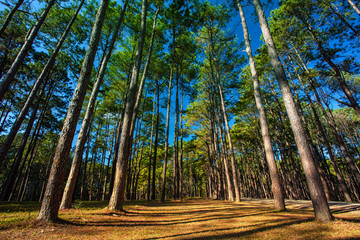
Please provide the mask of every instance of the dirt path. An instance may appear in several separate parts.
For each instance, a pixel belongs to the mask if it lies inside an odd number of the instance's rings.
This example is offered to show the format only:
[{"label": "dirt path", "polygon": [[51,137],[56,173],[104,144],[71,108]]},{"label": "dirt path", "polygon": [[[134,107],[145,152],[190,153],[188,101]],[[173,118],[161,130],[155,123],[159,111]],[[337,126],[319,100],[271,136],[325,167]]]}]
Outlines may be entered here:
[{"label": "dirt path", "polygon": [[0,231],[0,239],[148,239],[276,239],[360,239],[360,204],[354,204],[331,202],[330,206],[337,220],[329,223],[324,223],[313,221],[313,213],[310,201],[296,201],[290,200],[286,201],[288,212],[276,212],[271,208],[272,200],[257,200],[245,199],[240,203],[233,203],[224,201],[196,199],[182,202],[173,201],[164,204],[156,203],[130,203],[126,207],[127,212],[123,214],[108,211],[104,209],[105,203],[99,205],[99,207],[74,209],[61,212],[62,223],[39,226],[30,222],[16,226],[13,225]]}]

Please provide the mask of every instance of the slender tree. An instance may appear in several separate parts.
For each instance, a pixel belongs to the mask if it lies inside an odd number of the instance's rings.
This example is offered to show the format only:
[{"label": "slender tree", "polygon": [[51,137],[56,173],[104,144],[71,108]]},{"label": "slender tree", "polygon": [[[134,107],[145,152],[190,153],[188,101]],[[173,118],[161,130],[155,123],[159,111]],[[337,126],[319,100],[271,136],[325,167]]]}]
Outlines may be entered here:
[{"label": "slender tree", "polygon": [[30,30],[24,43],[18,53],[14,61],[11,66],[6,75],[2,80],[0,84],[0,100],[1,102],[4,97],[5,93],[7,92],[17,73],[22,64],[36,37],[49,12],[52,7],[56,2],[56,0],[50,0],[47,5],[44,11],[40,17],[38,21]]}]

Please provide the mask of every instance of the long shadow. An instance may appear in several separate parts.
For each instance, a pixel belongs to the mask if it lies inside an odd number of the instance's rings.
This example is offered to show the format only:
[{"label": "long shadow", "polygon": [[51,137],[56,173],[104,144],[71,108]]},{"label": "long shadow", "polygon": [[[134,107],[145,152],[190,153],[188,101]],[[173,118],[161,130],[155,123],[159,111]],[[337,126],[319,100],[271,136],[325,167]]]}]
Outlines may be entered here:
[{"label": "long shadow", "polygon": [[160,221],[162,222],[156,221],[126,221],[118,219],[114,221],[109,220],[103,221],[95,221],[79,222],[64,220],[60,223],[77,226],[90,226],[113,227],[119,227],[134,226],[138,227],[155,226],[169,226],[182,224],[195,223],[210,221],[217,220],[223,220],[239,218],[260,215],[267,213],[267,211],[263,211],[258,213],[243,215],[239,214],[235,214],[231,216],[219,214],[217,217],[200,217],[197,219],[185,220],[180,220],[176,219],[174,220]]},{"label": "long shadow", "polygon": [[335,209],[331,210],[331,212],[336,214],[337,213],[346,213],[356,211],[360,211],[360,206],[342,206],[338,209]]},{"label": "long shadow", "polygon": [[341,217],[336,217],[335,219],[347,222],[358,223],[360,223],[360,219],[356,218],[358,219],[354,218],[349,218],[351,217],[347,218]]},{"label": "long shadow", "polygon": [[224,208],[214,207],[207,207],[207,209],[197,210],[174,211],[164,212],[167,210],[152,210],[142,209],[130,210],[126,210],[122,212],[115,212],[111,211],[103,213],[95,213],[92,215],[113,215],[117,216],[124,215],[130,216],[134,215],[138,215],[155,216],[159,217],[163,216],[186,215],[191,215],[202,214],[211,213],[215,211],[228,212],[232,212],[235,210],[239,211],[243,211],[245,210],[249,212],[252,211],[258,212],[260,210],[264,211],[263,210],[265,209],[270,212],[275,211],[271,208],[265,207],[248,207],[238,206],[235,206],[231,207]]},{"label": "long shadow", "polygon": [[[143,240],[149,240],[160,239],[178,237],[186,237],[185,239],[189,240],[204,239],[221,239],[243,237],[256,233],[283,227],[312,221],[312,217],[307,219],[300,220],[288,222],[276,225],[269,226],[257,228],[252,230],[249,230],[238,233],[221,234],[221,235],[217,234],[195,237],[191,237],[188,235],[200,234],[209,232],[220,231],[227,231],[236,230],[240,228],[250,227],[254,227],[259,226],[264,224],[249,225],[242,227],[227,228],[217,229],[212,229],[194,232],[188,233],[171,235],[160,237],[151,238],[145,239]],[[276,221],[272,221],[272,223],[274,222],[278,222],[283,221],[285,220],[278,220]]]}]

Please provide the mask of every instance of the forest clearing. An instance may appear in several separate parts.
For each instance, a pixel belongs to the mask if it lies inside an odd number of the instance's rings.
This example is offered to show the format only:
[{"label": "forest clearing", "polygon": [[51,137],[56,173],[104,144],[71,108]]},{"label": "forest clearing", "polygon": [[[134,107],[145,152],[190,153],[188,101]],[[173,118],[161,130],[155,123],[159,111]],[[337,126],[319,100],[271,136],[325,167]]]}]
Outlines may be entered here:
[{"label": "forest clearing", "polygon": [[39,204],[32,205],[25,203],[0,203],[0,239],[108,239],[235,239],[289,239],[293,240],[300,239],[306,240],[315,239],[360,239],[360,204],[353,204],[337,202],[330,202],[329,205],[336,220],[329,222],[314,221],[311,202],[290,200],[286,201],[288,211],[277,211],[272,208],[272,200],[245,199],[237,203],[207,199],[187,199],[183,201],[149,202],[143,201],[125,202],[125,212],[113,212],[106,209],[106,202],[91,202],[75,203],[73,209],[60,211],[59,215],[62,220],[58,223],[46,225],[37,224],[35,219],[39,209]]}]

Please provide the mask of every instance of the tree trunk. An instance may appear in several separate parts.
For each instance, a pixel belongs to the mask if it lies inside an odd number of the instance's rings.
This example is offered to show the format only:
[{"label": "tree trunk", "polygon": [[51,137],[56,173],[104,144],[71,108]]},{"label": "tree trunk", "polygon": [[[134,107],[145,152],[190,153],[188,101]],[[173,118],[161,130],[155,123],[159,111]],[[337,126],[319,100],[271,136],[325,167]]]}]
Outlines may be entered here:
[{"label": "tree trunk", "polygon": [[298,114],[295,105],[291,91],[288,84],[284,70],[276,50],[267,22],[263,9],[259,0],[253,0],[254,5],[257,13],[262,31],[267,47],[271,63],[274,69],[275,75],[280,87],[284,102],[294,135],[301,161],[303,166],[313,205],[316,219],[323,221],[328,221],[333,219],[326,198],[316,167],[312,158],[310,150],[308,146],[305,134]]},{"label": "tree trunk", "polygon": [[179,176],[178,167],[178,139],[179,127],[178,129],[179,121],[179,74],[177,70],[176,76],[176,80],[175,107],[175,115],[174,130],[173,149],[173,199],[177,199],[178,197],[178,186],[179,188],[178,181]]},{"label": "tree trunk", "polygon": [[234,194],[231,182],[231,178],[230,173],[228,160],[227,153],[228,155],[227,149],[227,145],[228,144],[224,143],[224,134],[222,128],[222,124],[218,119],[218,125],[221,147],[221,153],[223,160],[223,162],[225,169],[226,182],[228,187],[228,197],[230,201],[234,201]]},{"label": "tree trunk", "polygon": [[142,8],[140,33],[134,66],[132,71],[132,75],[129,88],[129,92],[126,104],[124,115],[124,119],[121,136],[118,158],[116,166],[116,170],[114,182],[114,186],[112,194],[108,206],[109,210],[122,210],[124,199],[125,188],[126,182],[126,176],[128,164],[128,159],[131,151],[132,141],[132,135],[131,131],[132,119],[134,111],[134,107],[136,102],[137,88],[137,83],[141,65],[143,48],[145,37],[146,26],[147,4],[147,0],[142,0]]},{"label": "tree trunk", "polygon": [[165,148],[163,168],[162,175],[161,192],[160,201],[163,202],[165,201],[165,197],[166,177],[167,164],[168,152],[168,145],[169,129],[170,115],[171,95],[172,84],[173,72],[172,67],[171,69],[169,82],[168,91],[167,110],[166,127],[165,144]]},{"label": "tree trunk", "polygon": [[25,0],[19,0],[11,10],[7,16],[1,28],[0,29],[0,36],[2,36],[4,34],[5,30],[10,22],[13,16],[24,1]]},{"label": "tree trunk", "polygon": [[156,83],[156,90],[157,102],[156,109],[157,107],[156,120],[155,135],[154,150],[153,165],[152,184],[152,189],[151,200],[155,200],[156,198],[156,191],[155,187],[156,177],[156,164],[158,145],[158,137],[159,133],[160,115],[159,109],[160,101],[159,103],[160,98],[159,85],[159,80],[157,80]]},{"label": "tree trunk", "polygon": [[237,179],[236,167],[234,150],[233,148],[232,139],[230,133],[230,127],[228,121],[225,104],[223,94],[222,88],[220,85],[220,83],[218,83],[219,94],[220,98],[222,113],[223,113],[224,121],[226,129],[226,133],[228,141],[230,153],[230,156],[232,168],[233,184],[234,184],[235,192],[236,202],[240,202],[240,193],[238,184]]},{"label": "tree trunk", "polygon": [[[327,150],[334,169],[337,180],[339,184],[340,189],[343,193],[344,195],[345,201],[350,202],[352,202],[351,198],[346,186],[345,181],[341,174],[341,171],[336,161],[333,151],[331,147],[326,133],[324,129],[320,120],[320,118],[308,93],[302,81],[300,81],[303,89],[307,98],[314,116],[317,126],[324,141],[325,146]],[[301,64],[304,69],[308,74],[310,73],[307,68],[301,57],[298,53],[297,49],[296,49],[293,44],[294,49],[299,60]],[[322,108],[322,107],[319,96],[314,88],[315,94],[317,97],[319,106]],[[312,82],[312,80],[308,77],[310,82]]]},{"label": "tree trunk", "polygon": [[[8,200],[9,196],[14,185],[15,178],[18,173],[19,166],[22,158],[23,153],[25,149],[28,138],[30,135],[31,130],[36,117],[40,102],[44,92],[44,88],[40,94],[36,103],[33,109],[33,111],[29,120],[28,125],[23,136],[21,143],[16,156],[12,165],[11,168],[10,172],[6,180],[2,190],[0,200],[4,201]],[[49,96],[51,95],[50,93]]]},{"label": "tree trunk", "polygon": [[10,85],[15,78],[15,76],[22,64],[26,56],[32,45],[34,40],[37,35],[49,12],[52,7],[56,2],[56,0],[50,0],[41,16],[40,17],[37,23],[31,28],[26,40],[25,41],[11,66],[6,75],[3,79],[0,85],[0,100],[1,102],[5,94],[8,90],[10,86]]},{"label": "tree trunk", "polygon": [[90,149],[91,135],[91,128],[89,128],[89,130],[87,134],[88,135],[87,138],[88,139],[87,141],[86,154],[84,162],[82,177],[81,181],[80,198],[82,200],[84,200],[84,195],[86,190],[87,182],[87,176],[86,178],[87,170],[87,166]]},{"label": "tree trunk", "polygon": [[179,197],[181,201],[183,197],[183,119],[183,102],[184,94],[183,87],[181,87],[181,96],[180,115],[180,147],[179,166]]},{"label": "tree trunk", "polygon": [[81,71],[76,88],[67,113],[57,147],[54,158],[44,198],[39,215],[37,219],[41,221],[50,222],[56,221],[58,218],[58,212],[63,188],[62,184],[64,177],[66,168],[65,167],[69,154],[79,116],[86,92],[87,87],[90,81],[91,73],[94,60],[100,38],[102,26],[104,21],[105,15],[109,0],[102,0],[98,11],[96,17],[93,29],[91,35],[88,48],[83,63]]},{"label": "tree trunk", "polygon": [[154,123],[155,114],[156,96],[156,91],[154,91],[153,103],[152,118],[151,124],[150,141],[150,146],[149,155],[148,174],[147,191],[147,200],[150,201],[151,187],[151,168],[152,150],[153,141]]},{"label": "tree trunk", "polygon": [[317,37],[311,25],[307,23],[304,19],[300,17],[300,19],[304,24],[307,28],[317,45],[322,56],[327,63],[335,73],[335,78],[337,81],[340,87],[349,101],[350,102],[350,106],[354,109],[359,116],[360,116],[360,107],[349,88],[339,68],[331,59],[324,48],[322,41]]},{"label": "tree trunk", "polygon": [[360,16],[360,10],[359,9],[352,0],[347,0],[348,2],[359,16]]}]

